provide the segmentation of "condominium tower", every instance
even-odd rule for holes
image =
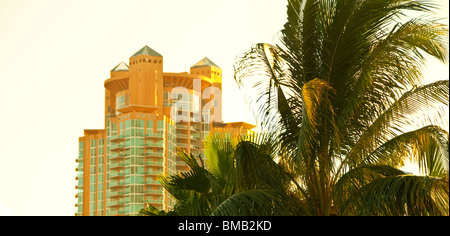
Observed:
[[[212,130],[220,129],[232,132],[245,133],[256,126],[242,122],[226,123],[222,122],[222,69],[206,57],[190,67],[190,72],[176,73],[168,73],[163,71],[164,60],[162,55],[146,45],[129,58],[129,63],[122,62],[110,71],[110,78],[104,82],[105,92],[105,128],[84,130],[84,136],[79,137],[79,152],[76,162],[76,215],[82,216],[125,215],[135,215],[148,203],[162,210],[169,210],[176,203],[157,181],[158,176],[170,175],[189,169],[177,155],[177,149],[196,155],[202,155],[203,141]]]

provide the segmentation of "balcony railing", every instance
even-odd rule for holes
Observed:
[[[161,195],[163,194],[162,189],[156,189],[158,190],[151,189],[150,190],[146,190],[145,189],[144,194],[157,194]]]
[[[154,152],[148,152],[144,153],[144,156],[153,157],[163,157],[164,155],[164,153]]]
[[[148,175],[162,175],[163,174],[163,170],[159,171],[147,171],[143,174]]]
[[[119,196],[121,196],[128,193],[127,192],[129,193],[129,191],[124,191],[126,190],[120,189],[118,190],[110,190],[109,193],[109,197],[112,198]]]
[[[164,143],[157,143],[147,142],[145,145],[145,147],[153,147],[162,148],[164,147]]]
[[[147,138],[164,138],[164,134],[156,133],[158,134],[151,133],[149,133],[144,136]]]
[[[109,155],[109,159],[111,160],[118,159],[123,159],[125,156],[125,154],[121,153],[112,153]]]
[[[179,129],[186,129],[186,130],[190,128],[186,125],[177,125],[176,128]]]
[[[125,211],[122,209],[111,209],[109,212],[110,215],[121,215],[125,214]]]
[[[109,177],[112,178],[124,177],[125,175],[125,173],[121,172],[119,173],[110,173]]]
[[[113,163],[109,165],[110,170],[111,169],[116,168],[123,168],[125,165],[125,163]]]
[[[107,205],[109,207],[111,207],[123,205],[125,204],[125,200],[121,199],[117,200],[110,201]]]
[[[188,139],[189,136],[186,134],[178,134],[177,133],[176,138],[179,138]]]
[[[145,184],[160,185],[160,182],[156,180],[148,179],[144,181],[144,185]]]
[[[126,137],[123,135],[114,135],[110,137],[109,140],[113,142],[121,140],[122,140]]]
[[[177,143],[176,146],[181,147],[185,147],[185,148],[189,147],[187,143]]]
[[[122,143],[118,144],[114,144],[110,146],[110,151],[119,151],[124,149],[125,145]]]
[[[163,204],[163,198],[161,197],[159,197],[155,199],[146,199],[145,202],[152,204]]]
[[[191,126],[190,125],[190,129],[191,131],[195,131],[199,132],[200,131],[199,127]]]
[[[118,182],[114,181],[111,181],[109,185],[110,188],[119,187],[124,185],[126,183],[123,181],[119,181],[121,182],[117,181]]]
[[[144,162],[146,164],[144,165],[153,166],[157,166],[162,167],[164,165],[163,162],[164,161],[158,161],[148,160]]]

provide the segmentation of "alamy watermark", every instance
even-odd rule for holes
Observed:
[[[192,93],[185,87],[174,87],[168,95],[167,98],[172,100],[171,117],[176,123],[181,122],[222,122],[222,91],[220,88],[213,86],[206,87],[202,92],[201,87],[201,79],[194,79]],[[271,100],[267,115],[273,116],[277,120],[278,106],[278,92],[276,88],[271,88],[269,92],[271,97],[270,102]]]

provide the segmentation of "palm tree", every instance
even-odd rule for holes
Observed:
[[[449,210],[448,143],[448,132],[440,127],[445,120],[441,107],[448,107],[449,81],[445,80],[423,85],[421,70],[428,55],[445,63],[448,59],[448,28],[430,17],[434,6],[430,1],[412,0],[288,0],[287,14],[288,20],[280,34],[280,45],[274,45],[263,43],[257,44],[239,58],[235,65],[235,79],[241,87],[253,86],[258,93],[252,100],[262,127],[267,131],[277,135],[276,145],[279,158],[277,165],[283,167],[290,179],[283,195],[292,197],[289,214],[322,215],[448,215]],[[243,196],[244,191],[230,197],[216,208],[214,215],[237,212],[245,204],[271,203],[272,209],[278,208],[276,194],[248,194]],[[423,175],[413,175],[399,169],[409,160],[417,162]],[[410,12],[424,14],[416,17],[408,16]],[[275,105],[278,109],[276,116],[270,113]],[[249,186],[255,193],[259,186]]]
[[[260,121],[267,134],[239,138],[211,135],[212,139],[206,143],[205,162],[187,154],[179,154],[191,168],[189,172],[161,178],[161,183],[179,202],[171,212],[162,212],[150,207],[140,213],[150,215],[449,215],[449,185],[448,132],[438,126],[444,115],[440,107],[448,107],[449,80],[422,85],[421,71],[426,54],[445,62],[447,58],[448,27],[426,17],[402,19],[406,10],[431,13],[432,4],[426,1],[398,0],[288,0],[288,21],[281,33],[281,45],[258,44],[238,59],[235,70],[237,83],[244,87],[252,83],[259,93],[253,100]],[[423,175],[414,175],[399,169],[408,161],[416,162]],[[270,111],[275,107],[279,109],[275,117]]]
[[[217,206],[224,200],[235,192],[235,183],[234,174],[235,170],[234,163],[234,154],[236,146],[236,138],[231,138],[231,136],[223,133],[217,133],[210,136],[209,141],[205,142],[206,148],[205,152],[209,157],[206,164],[201,155],[198,156],[190,155],[181,150],[178,150],[178,155],[186,164],[189,168],[189,172],[182,172],[178,174],[169,176],[162,176],[158,179],[161,184],[177,202],[174,208],[168,212],[161,211],[150,205],[140,211],[139,215],[156,216],[165,216],[169,215],[188,216],[203,216],[210,215]]]
[[[155,216],[168,216],[172,215],[185,216],[228,215],[286,215],[289,210],[290,202],[286,199],[298,200],[285,194],[289,192],[288,187],[291,179],[281,165],[273,160],[275,152],[272,143],[271,136],[259,134],[253,134],[246,136],[235,136],[225,133],[211,133],[205,144],[205,154],[207,158],[205,163],[201,157],[196,157],[179,150],[178,154],[189,167],[189,171],[170,176],[160,176],[159,181],[177,202],[174,208],[168,212],[161,211],[150,205],[140,211],[138,215]],[[237,209],[226,207],[235,203],[240,205]]]

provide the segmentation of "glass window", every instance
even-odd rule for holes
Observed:
[[[158,122],[157,120],[157,129],[159,130],[164,129],[164,121],[163,120],[159,120]]]
[[[147,124],[145,125],[147,125],[147,129],[149,129],[153,130],[153,121],[149,120],[147,120]]]

